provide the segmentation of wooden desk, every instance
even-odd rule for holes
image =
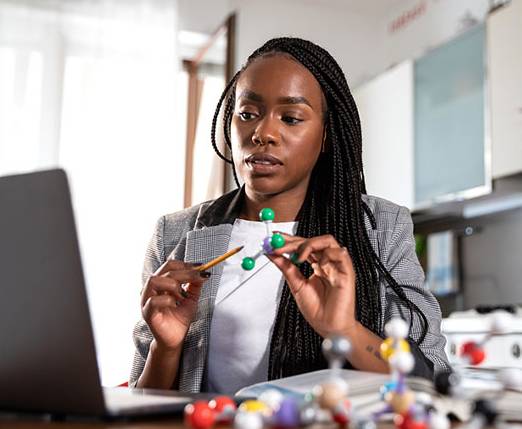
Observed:
[[[181,418],[162,418],[147,420],[125,421],[119,421],[109,422],[92,420],[88,421],[75,421],[53,422],[27,417],[23,417],[16,419],[12,417],[0,417],[0,429],[92,429],[158,429],[162,428],[177,429],[184,429],[185,427]],[[232,429],[231,425],[228,429]]]

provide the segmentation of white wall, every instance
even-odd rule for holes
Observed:
[[[210,34],[219,27],[220,24],[224,22],[227,16],[234,10],[235,4],[235,0],[178,0],[177,4],[178,16],[178,21],[177,25],[179,31],[186,31]]]
[[[473,20],[484,21],[490,0],[406,0],[383,3],[382,9],[367,6],[366,13],[362,2],[357,6],[352,2],[333,2],[305,0],[267,0],[262,2],[258,0],[179,0],[179,29],[210,34],[223,22],[229,13],[237,12],[236,57],[236,67],[240,67],[251,52],[271,37],[286,36],[296,36],[311,40],[323,46],[337,59],[347,76],[350,86],[354,87],[381,73],[388,68],[410,58],[414,58],[454,37],[465,29]],[[404,16],[407,22],[395,30],[391,31],[392,24]],[[410,17],[416,9],[423,9],[416,17]]]
[[[374,70],[378,62],[373,52],[378,42],[378,34],[374,30],[378,22],[376,18],[353,12],[351,8],[343,4],[297,0],[266,0],[262,2],[258,0],[217,0],[210,2],[206,0],[180,0],[179,9],[179,30],[196,31],[210,34],[225,20],[229,13],[236,12],[237,16],[236,49],[236,69],[246,61],[248,55],[270,38],[286,36],[293,36],[308,39],[327,49],[341,65],[351,86],[355,85],[369,76],[367,70]]]
[[[375,57],[376,64],[365,63],[363,67],[368,68],[368,73],[372,75],[378,74],[384,70],[407,59],[416,58],[432,48],[436,47],[453,38],[468,28],[474,19],[480,22],[484,21],[488,10],[489,0],[405,0],[400,6],[393,9],[381,17],[378,27],[379,37],[378,49],[372,52]],[[402,26],[393,31],[392,26],[402,17],[406,22]],[[415,17],[411,17],[416,11],[421,12]]]
[[[293,36],[308,39],[320,45],[329,51],[338,62],[346,74],[349,85],[354,86],[368,76],[367,70],[374,70],[378,62],[377,57],[373,53],[379,41],[374,29],[377,22],[374,18],[353,12],[347,7],[340,5],[329,5],[325,3],[316,4],[295,0],[280,1],[276,0],[263,1],[253,0],[240,0],[238,4],[238,17],[236,65],[242,65],[250,53],[270,38],[282,36]]]

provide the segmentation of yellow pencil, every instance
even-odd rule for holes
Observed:
[[[244,246],[240,246],[236,248],[235,248],[216,258],[208,262],[207,263],[196,268],[197,271],[205,271],[209,269],[233,255],[237,253],[242,250]]]

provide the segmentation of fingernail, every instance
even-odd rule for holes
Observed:
[[[202,278],[209,278],[211,276],[211,272],[209,271],[203,271],[199,273]]]

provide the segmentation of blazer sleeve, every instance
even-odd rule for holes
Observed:
[[[445,351],[445,339],[441,332],[441,312],[438,302],[431,292],[425,287],[424,273],[416,255],[412,221],[411,216],[407,208],[400,206],[392,231],[386,250],[385,266],[402,289],[407,297],[426,317],[428,323],[427,332],[422,342],[418,345],[418,341],[421,337],[423,324],[420,316],[415,312],[411,313],[406,304],[385,281],[381,281],[381,297],[383,305],[383,325],[394,317],[401,317],[408,323],[412,322],[409,338],[411,349],[415,359],[415,366],[411,375],[433,378],[433,372],[450,371],[450,368]]]
[[[142,275],[142,290],[150,276],[165,262],[166,258],[164,240],[165,217],[161,217],[157,222],[154,233],[147,247]],[[135,345],[135,351],[129,381],[129,386],[134,387],[136,384],[144,368],[150,345],[153,339],[153,336],[146,322],[142,318],[135,326],[133,332],[133,341]]]

